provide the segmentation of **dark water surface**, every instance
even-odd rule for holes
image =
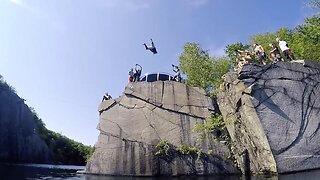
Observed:
[[[161,180],[180,180],[184,179],[189,180],[265,180],[263,179],[270,180],[315,180],[320,179],[320,170],[316,170],[312,171],[289,174],[270,177],[264,176],[255,176],[247,177],[239,175],[215,175],[200,177],[185,176],[183,177],[135,177],[113,176],[84,175],[75,173],[79,170],[83,170],[85,166],[73,166],[57,165],[23,164],[0,164],[0,180],[29,180],[36,179],[40,180],[47,179],[52,179],[85,180],[154,180],[152,179]]]

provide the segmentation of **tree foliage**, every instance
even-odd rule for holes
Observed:
[[[94,148],[90,146],[87,146],[68,138],[65,136],[55,132],[47,129],[42,119],[38,118],[38,116],[34,110],[32,110],[34,118],[35,126],[35,128],[37,132],[41,138],[47,145],[51,151],[52,153],[52,157],[53,163],[59,164],[72,165],[85,165],[87,160],[88,160],[94,151]]]
[[[216,57],[210,57],[208,53],[201,48],[199,44],[193,43],[185,43],[184,49],[179,58],[181,72],[186,74],[187,78],[186,83],[189,85],[194,86],[201,87],[206,90],[207,93],[211,93],[213,90],[218,88],[222,81],[221,76],[229,71],[230,62],[226,58]]]
[[[95,149],[91,146],[87,146],[66,137],[60,134],[47,129],[44,122],[40,119],[33,107],[29,107],[29,108],[33,115],[34,125],[36,131],[42,140],[46,143],[50,150],[53,163],[59,164],[80,165],[84,165],[88,159],[92,154]],[[0,74],[0,91],[8,91],[12,93],[16,93],[14,88],[5,81]]]
[[[271,50],[268,45],[271,43],[277,45],[276,38],[278,37],[286,41],[289,47],[292,51],[296,59],[303,59],[307,60],[320,61],[320,20],[320,16],[315,16],[308,18],[306,18],[303,24],[299,25],[293,29],[281,28],[275,32],[269,32],[262,34],[257,34],[250,37],[250,44],[257,43],[263,46],[267,54]],[[244,48],[250,49],[249,45],[244,45],[240,43],[237,43],[226,46],[226,53],[230,59],[234,60],[235,56],[233,52],[237,49],[241,50]]]

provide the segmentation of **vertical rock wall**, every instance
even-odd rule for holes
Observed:
[[[24,102],[24,100],[20,98],[15,94],[1,86],[0,87],[0,145],[0,161],[5,162],[15,162],[44,163],[49,161],[49,151],[47,146],[41,139],[35,131],[35,127],[34,118],[28,107]]]
[[[129,84],[126,88],[123,96],[102,102],[99,107],[100,119],[97,129],[101,132],[95,147],[95,152],[87,164],[86,169],[86,173],[117,175],[135,175],[140,176],[163,175],[207,174],[220,173],[233,173],[238,172],[234,166],[232,161],[227,158],[230,154],[228,146],[214,139],[212,135],[208,135],[204,140],[199,137],[203,134],[192,132],[192,129],[196,123],[203,123],[213,110],[212,101],[205,95],[204,91],[197,88],[189,87],[181,83],[170,81],[159,81],[151,83],[145,82],[141,82]],[[193,155],[182,155],[173,150],[181,146],[197,147],[201,152],[201,157],[198,158]],[[171,149],[167,155],[161,157],[155,155],[156,150],[155,147],[160,140],[167,140]]]
[[[307,61],[297,61],[292,63],[280,63],[265,66],[259,65],[246,65],[240,73],[240,77],[228,73],[225,77],[224,90],[219,94],[218,99],[219,105],[221,110],[228,109],[227,111],[221,111],[226,119],[232,114],[236,121],[231,130],[232,137],[244,137],[243,132],[249,135],[251,141],[239,141],[244,143],[238,146],[249,150],[249,160],[251,165],[251,170],[255,173],[259,168],[268,169],[267,162],[262,164],[256,160],[264,162],[264,158],[256,158],[254,153],[251,149],[257,152],[269,152],[269,148],[265,148],[265,146],[257,146],[256,141],[265,144],[267,139],[276,163],[276,167],[273,163],[269,163],[269,170],[272,171],[275,166],[279,173],[290,172],[320,168],[319,150],[320,130],[320,98],[320,65]],[[254,129],[246,125],[254,123]],[[260,134],[265,134],[266,138],[261,139]],[[268,156],[268,160],[272,160],[272,156]],[[233,138],[236,141],[242,138]]]

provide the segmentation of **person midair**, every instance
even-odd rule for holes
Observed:
[[[147,46],[144,42],[143,46],[144,45],[146,50],[150,50],[153,54],[157,54],[157,51],[152,39],[150,39],[151,41],[151,46]]]

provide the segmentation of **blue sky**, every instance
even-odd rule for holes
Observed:
[[[94,145],[98,136],[97,126],[99,118],[97,108],[105,92],[109,92],[114,98],[121,95],[127,83],[128,70],[137,63],[143,66],[143,73],[150,72],[172,72],[171,64],[177,64],[179,55],[182,51],[183,45],[187,42],[197,42],[212,55],[223,55],[223,50],[226,45],[236,42],[247,43],[250,36],[259,33],[275,31],[281,27],[292,28],[303,22],[303,18],[311,16],[311,10],[304,5],[308,0],[270,0],[266,1],[256,0],[111,0],[0,0],[0,74],[4,76],[5,80],[16,88],[18,95],[26,100],[26,104],[33,107],[45,123],[47,128],[63,134],[70,138],[88,145]],[[142,43],[150,43],[152,37],[159,53],[155,55],[145,50]]]

